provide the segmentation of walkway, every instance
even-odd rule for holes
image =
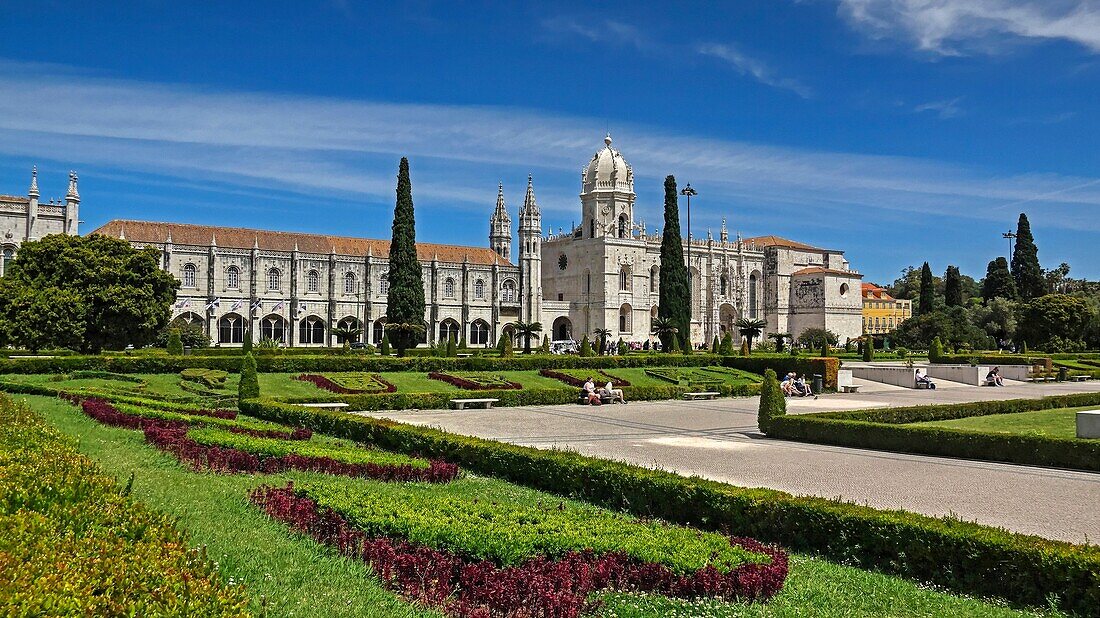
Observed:
[[[881,508],[910,510],[931,515],[948,515],[1044,537],[1075,542],[1100,542],[1100,474],[1056,469],[891,453],[767,439],[756,429],[756,397],[692,402],[669,401],[595,407],[568,405],[453,411],[411,411],[374,413],[399,421],[440,427],[449,431],[542,448],[568,448],[580,453],[666,469],[749,487],[766,487],[803,495],[837,498]],[[982,387],[942,389],[932,391],[886,388],[860,394],[823,396],[818,400],[789,400],[789,413],[1043,396],[1076,392],[1100,392],[1100,383],[1017,384],[1003,388]]]

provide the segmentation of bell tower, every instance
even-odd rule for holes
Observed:
[[[507,261],[511,261],[511,243],[512,239],[511,220],[506,208],[503,195],[502,182],[498,187],[498,195],[495,209],[490,219],[490,248]]]
[[[532,178],[529,174],[524,202],[519,212],[519,232],[521,308],[521,319],[526,322],[542,322],[541,311],[543,299],[541,281],[542,276],[541,267],[541,214],[534,195]]]

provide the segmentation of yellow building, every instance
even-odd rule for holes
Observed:
[[[863,302],[862,306],[863,328],[863,333],[880,334],[889,333],[912,315],[912,301],[892,298],[883,288],[870,283],[861,283]]]

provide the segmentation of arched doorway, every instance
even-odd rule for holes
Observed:
[[[439,342],[445,343],[453,337],[456,343],[461,339],[461,328],[457,321],[449,318],[442,321],[439,326]]]
[[[284,344],[287,342],[286,335],[286,320],[281,316],[276,314],[272,314],[264,317],[260,321],[260,330],[261,340],[267,340],[275,342],[279,344]]]
[[[323,345],[325,342],[325,322],[319,316],[311,315],[303,319],[299,323],[299,343],[303,345]]]
[[[487,345],[489,340],[489,334],[490,328],[488,322],[478,319],[470,324],[470,334],[468,342],[471,345]]]
[[[618,329],[620,334],[627,334],[632,332],[632,308],[630,304],[624,304],[620,307],[619,314],[619,327]]]
[[[727,333],[731,333],[731,336],[736,335],[736,331],[734,324],[737,319],[737,313],[733,305],[724,302],[719,308],[719,328],[720,332],[723,336]]]
[[[245,321],[243,317],[235,313],[225,314],[219,321],[218,336],[218,344],[238,344],[243,343]]]
[[[572,340],[572,325],[569,319],[563,316],[558,318],[553,322],[552,331],[554,340],[559,341]]]
[[[385,327],[386,319],[384,316],[377,319],[373,322],[371,341],[376,345],[381,344],[382,341],[385,335]]]

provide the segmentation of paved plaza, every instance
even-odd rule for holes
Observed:
[[[1100,541],[1100,474],[1086,472],[828,446],[770,439],[762,435],[756,426],[757,397],[692,402],[668,401],[587,407],[574,405],[535,406],[486,410],[381,412],[373,414],[404,422],[439,427],[449,431],[542,448],[561,447],[585,454],[661,468],[749,487],[767,487],[796,494],[838,498],[879,508],[897,508],[933,515],[950,515],[1019,532],[1075,542]],[[985,399],[1035,398],[1045,395],[1100,391],[1100,382],[1079,383],[1013,384],[1004,388],[952,387],[921,391],[870,383],[860,394],[827,395],[817,399],[788,400],[788,413],[971,401]]]

